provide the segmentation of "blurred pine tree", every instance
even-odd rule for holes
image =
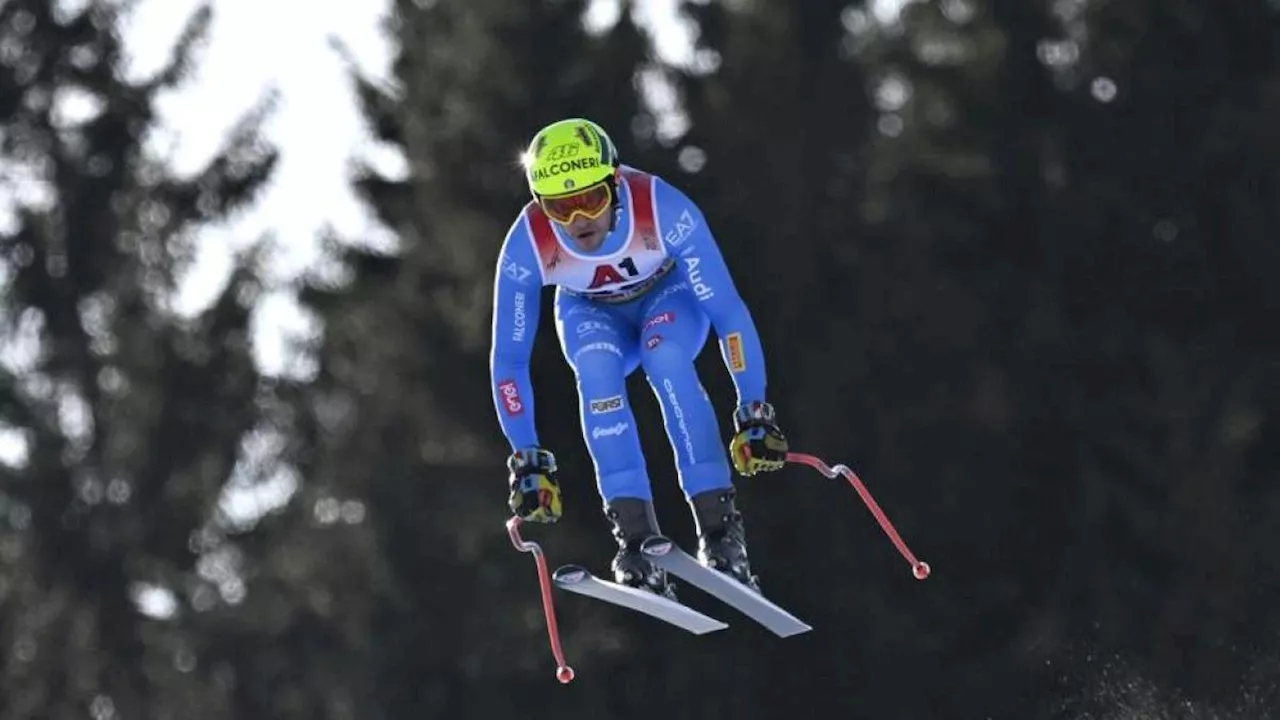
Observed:
[[[208,308],[188,318],[174,311],[175,290],[190,265],[199,229],[248,206],[273,169],[277,154],[258,137],[271,97],[247,115],[208,165],[188,177],[177,176],[146,145],[156,120],[155,97],[185,80],[211,16],[207,5],[194,12],[167,65],[145,82],[124,80],[118,7],[92,2],[78,10],[40,0],[13,0],[0,6],[0,175],[5,203],[0,238],[3,274],[0,424],[8,455],[0,470],[0,695],[4,718],[231,717],[233,702],[200,652],[204,637],[198,612],[238,603],[250,567],[236,567],[236,544],[221,541],[219,501],[225,484],[246,460],[241,443],[272,421],[257,405],[264,389],[249,349],[249,311],[260,285],[254,248],[236,260],[230,280]]]

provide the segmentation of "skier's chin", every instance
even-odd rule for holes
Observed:
[[[594,249],[602,243],[605,234],[601,230],[593,228],[585,228],[572,233],[575,240],[584,247],[588,249]]]

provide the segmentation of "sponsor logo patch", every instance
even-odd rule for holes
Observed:
[[[501,260],[502,271],[506,276],[515,281],[524,284],[531,275],[532,271],[518,264],[507,255],[503,253]]]
[[[672,413],[676,419],[676,423],[682,437],[684,447],[688,456],[687,462],[692,465],[695,461],[695,450],[689,427],[670,378],[663,378],[663,385]]]
[[[674,227],[666,234],[665,239],[667,243],[673,247],[678,247],[683,244],[692,233],[697,224],[688,209],[684,209]]]
[[[597,427],[592,430],[592,439],[598,439],[602,437],[613,436],[619,436],[629,428],[629,424],[625,422],[619,422],[612,426],[606,427]]]
[[[592,320],[589,320],[579,323],[576,329],[576,333],[579,338],[595,332],[607,332],[612,329],[610,325],[604,322]]]
[[[527,314],[526,313],[526,295],[522,292],[516,292],[514,295],[514,312],[513,316],[514,326],[512,336],[513,342],[524,342],[526,333]]]
[[[620,394],[609,398],[590,400],[589,407],[592,414],[605,414],[617,411],[623,409],[623,398]]]
[[[669,310],[649,318],[644,324],[642,328],[642,332],[646,331],[655,326],[660,324],[673,322],[675,318],[675,314]]]
[[[704,301],[708,300],[714,296],[714,290],[705,282],[701,273],[700,264],[700,258],[696,256],[685,257],[686,269],[686,274],[698,299]]]
[[[743,347],[741,334],[738,332],[727,334],[726,341],[728,352],[729,369],[733,372],[743,372],[746,368],[745,353]]]
[[[615,355],[619,357],[623,357],[623,352],[616,344],[608,342],[595,342],[586,344],[575,352],[573,356],[575,364],[584,354],[591,352],[607,352]]]
[[[497,384],[498,386],[504,407],[508,415],[519,415],[523,410],[523,404],[519,396],[518,388],[514,380],[507,379]]]

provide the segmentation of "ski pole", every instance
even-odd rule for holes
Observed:
[[[816,456],[803,453],[789,452],[786,456],[786,462],[808,465],[829,478],[834,478],[842,474],[853,486],[903,557],[910,563],[915,579],[924,580],[930,573],[930,568],[927,563],[917,560],[856,474],[846,466],[842,464],[831,466]]]
[[[542,549],[536,542],[524,540],[519,533],[519,527],[523,521],[520,517],[514,516],[505,523],[513,546],[519,551],[532,553],[535,559],[541,588],[541,595],[552,652],[557,662],[556,678],[563,684],[571,682],[575,675],[573,669],[567,665],[561,645],[555,613],[549,573]]]

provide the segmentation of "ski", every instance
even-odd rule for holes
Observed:
[[[630,587],[599,578],[579,565],[566,565],[557,569],[552,577],[556,586],[567,591],[597,599],[646,614],[697,635],[701,635],[726,628],[726,623],[703,614],[680,603],[650,592]]]
[[[658,566],[740,611],[780,637],[787,637],[813,630],[810,626],[750,588],[727,575],[703,565],[668,538],[654,535],[641,545],[641,552]]]

